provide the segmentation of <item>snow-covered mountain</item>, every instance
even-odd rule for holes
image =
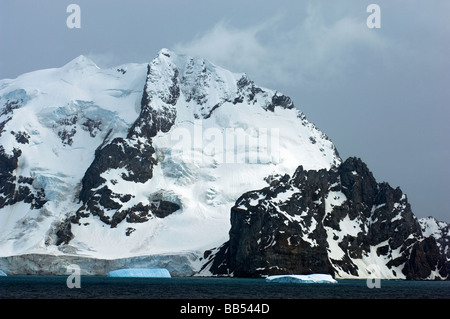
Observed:
[[[150,63],[121,65],[115,68],[101,69],[83,55],[59,68],[36,71],[0,81],[0,258],[0,268],[11,273],[65,273],[64,265],[76,262],[88,273],[98,274],[105,273],[114,265],[150,265],[167,268],[177,275],[193,274],[211,263],[210,249],[229,241],[229,233],[233,223],[233,210],[240,207],[239,200],[243,194],[270,186],[284,176],[294,174],[300,165],[304,171],[332,171],[339,168],[342,162],[332,142],[297,110],[290,98],[279,92],[258,86],[244,74],[232,73],[203,59],[176,54],[163,48]]]
[[[228,239],[230,209],[241,193],[267,185],[266,177],[291,173],[300,164],[309,169],[329,168],[339,165],[341,161],[331,141],[299,112],[288,97],[278,92],[257,86],[244,74],[235,74],[201,59],[180,55],[163,48],[150,64],[128,64],[108,69],[100,69],[86,57],[81,56],[60,68],[36,71],[0,83],[1,174],[0,197],[0,255],[5,256],[24,254],[72,254],[110,259],[144,255],[203,251],[222,243]]]

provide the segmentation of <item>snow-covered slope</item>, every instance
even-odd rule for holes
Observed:
[[[61,68],[37,71],[19,76],[16,80],[0,80],[0,137],[2,168],[2,181],[0,187],[0,254],[5,255],[18,254],[36,250],[47,251],[48,234],[54,224],[76,207],[80,181],[93,159],[95,150],[103,141],[107,133],[111,130],[113,136],[120,136],[125,134],[139,112],[139,99],[142,94],[141,84],[145,79],[145,69],[140,65],[132,64],[126,65],[127,73],[123,74],[115,69],[101,70],[91,61],[81,56]],[[35,195],[24,199],[22,195],[28,192]]]
[[[0,256],[28,254],[68,254],[110,259],[157,254],[203,253],[206,249],[220,245],[227,240],[230,227],[230,209],[244,192],[267,186],[272,177],[293,173],[300,164],[306,169],[328,169],[339,165],[341,161],[332,142],[297,110],[290,99],[279,92],[257,86],[244,74],[236,74],[214,65],[203,59],[179,55],[163,48],[150,64],[127,64],[108,69],[101,69],[83,55],[60,68],[37,71],[0,81],[0,210]]]

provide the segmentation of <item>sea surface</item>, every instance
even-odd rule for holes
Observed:
[[[338,283],[281,283],[267,282],[263,279],[221,278],[190,277],[176,278],[118,278],[99,276],[80,276],[79,281],[79,287],[68,288],[68,284],[73,286],[74,281],[65,276],[8,276],[0,278],[0,299],[187,299],[250,299],[254,300],[271,299],[450,299],[450,281],[422,281],[380,280],[379,287],[369,288],[366,280],[338,280]]]
[[[19,315],[26,317],[40,315],[65,316],[70,315],[91,318],[111,318],[126,316],[144,316],[144,318],[167,318],[171,319],[196,318],[305,318],[313,316],[330,317],[353,315],[375,317],[390,317],[414,318],[418,313],[440,315],[450,308],[450,281],[419,281],[381,280],[378,288],[369,288],[365,280],[340,280],[336,283],[281,283],[267,282],[263,279],[217,278],[190,277],[186,278],[125,278],[94,276],[81,276],[79,282],[69,280],[69,286],[77,285],[73,288],[68,288],[66,276],[8,276],[0,278],[0,308],[4,313]]]

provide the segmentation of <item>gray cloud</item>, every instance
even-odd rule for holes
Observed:
[[[367,13],[363,11],[356,16],[344,15],[336,19],[328,19],[324,16],[323,3],[315,2],[306,6],[304,19],[300,19],[287,30],[284,26],[288,18],[280,12],[272,18],[254,25],[238,28],[228,23],[221,21],[202,34],[195,36],[193,40],[177,43],[174,47],[175,51],[197,56],[204,56],[215,63],[236,71],[248,73],[258,81],[270,86],[288,86],[293,84],[300,85],[309,85],[316,81],[327,81],[327,85],[332,85],[342,80],[342,76],[352,69],[360,67],[358,63],[362,60],[357,56],[363,54],[379,59],[389,59],[390,51],[398,49],[390,39],[379,33],[373,31],[366,26]]]

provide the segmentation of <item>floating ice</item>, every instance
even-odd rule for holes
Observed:
[[[164,268],[156,268],[152,269],[146,268],[131,268],[127,269],[122,269],[111,271],[108,274],[109,277],[133,277],[158,278],[170,278],[171,276],[168,270]]]
[[[0,270],[0,276],[7,276],[7,275],[4,271]]]
[[[337,282],[331,275],[325,274],[313,274],[309,275],[280,275],[268,276],[265,281],[272,282],[282,282],[305,283],[337,283]]]

